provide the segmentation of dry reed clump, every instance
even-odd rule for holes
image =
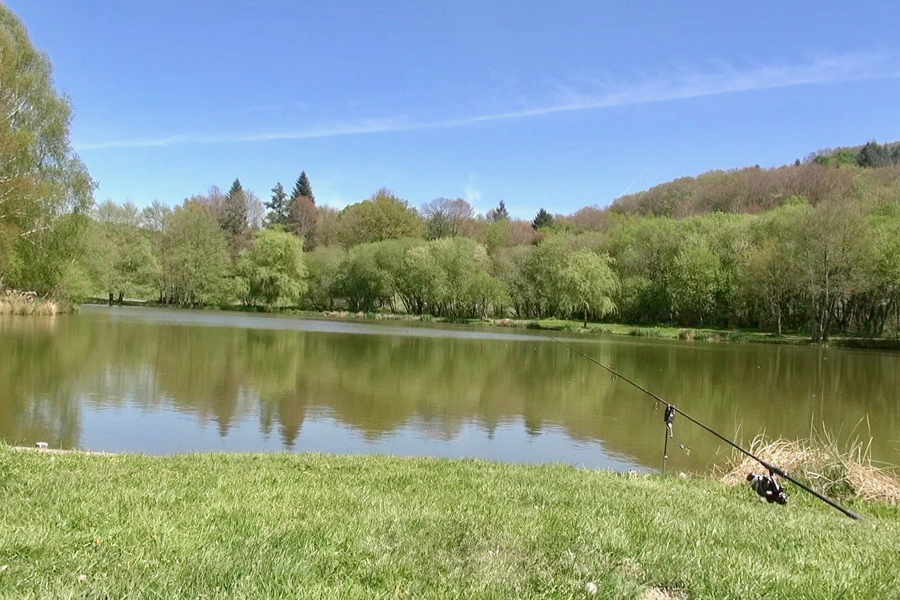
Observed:
[[[759,435],[750,443],[750,452],[805,482],[818,491],[835,496],[854,496],[870,501],[900,504],[900,474],[874,466],[870,458],[870,445],[864,445],[860,442],[853,443],[848,450],[841,451],[834,437],[823,435],[804,441],[779,439],[772,441]],[[747,473],[764,471],[760,464],[748,457],[739,454],[729,462],[728,468],[721,480],[728,485],[745,484]]]
[[[40,298],[33,292],[20,292],[10,289],[0,290],[0,315],[4,314],[9,315],[31,315],[48,316],[57,314],[62,312],[62,306],[56,301],[44,298]]]

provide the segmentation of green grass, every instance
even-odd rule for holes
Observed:
[[[132,455],[107,456],[16,451],[0,445],[0,598],[216,598],[227,597],[290,598],[577,598],[588,597],[587,583],[596,584],[599,598],[639,598],[652,587],[679,591],[691,598],[896,598],[900,574],[900,508],[859,503],[853,507],[871,516],[860,524],[796,492],[787,508],[761,504],[747,488],[728,488],[710,479],[620,475],[561,466],[525,466],[484,462],[357,456],[293,455],[190,455],[160,458]]]
[[[767,332],[719,329],[692,329],[664,326],[638,326],[614,323],[589,323],[586,329],[581,321],[556,319],[525,320],[521,319],[499,319],[491,322],[506,327],[524,327],[528,329],[629,336],[633,337],[667,339],[700,342],[746,342],[788,345],[808,345],[812,343],[808,334],[794,333],[777,336]],[[857,337],[850,335],[835,335],[830,338],[830,344],[835,346],[887,350],[900,350],[900,338],[892,334],[885,338]]]

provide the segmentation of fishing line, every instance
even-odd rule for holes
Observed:
[[[664,451],[664,465],[667,458],[668,439],[671,435],[674,415],[678,414],[758,463],[773,475],[777,475],[791,482],[798,487],[849,517],[855,520],[863,520],[862,516],[840,505],[836,502],[814,490],[805,484],[797,480],[780,468],[759,457],[683,411],[646,388],[601,362],[575,348],[569,344],[549,334],[548,337],[578,355],[604,369],[612,375],[612,381],[620,379],[653,399],[655,409],[660,403],[666,406],[665,420],[666,424],[666,443]]]

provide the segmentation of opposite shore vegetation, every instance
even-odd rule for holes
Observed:
[[[661,324],[683,330],[745,330],[799,334],[824,343],[834,334],[859,338],[897,338],[900,320],[900,166],[895,165],[896,146],[876,146],[887,158],[882,166],[861,166],[868,145],[855,152],[855,164],[822,161],[778,168],[709,173],[695,179],[679,180],[617,201],[608,209],[585,208],[570,216],[541,213],[530,223],[508,217],[504,203],[482,216],[463,200],[435,199],[418,210],[385,189],[341,211],[317,206],[305,173],[298,181],[290,201],[278,185],[265,207],[236,180],[226,194],[214,188],[173,208],[157,202],[142,210],[108,201],[54,217],[65,243],[50,238],[37,255],[28,236],[9,246],[1,281],[8,287],[35,291],[42,296],[76,302],[91,295],[120,303],[127,299],[177,306],[241,305],[248,308],[404,314],[446,320],[581,321],[612,321],[640,329]]]

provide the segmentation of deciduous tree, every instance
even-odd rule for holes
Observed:
[[[0,6],[0,282],[40,292],[66,294],[65,283],[84,247],[82,238],[86,224],[84,218],[69,218],[75,213],[85,213],[92,203],[94,184],[84,166],[71,148],[69,134],[72,110],[69,100],[54,89],[51,64],[45,55],[34,48],[26,30],[17,17],[4,6]]]
[[[165,289],[164,300],[170,303],[188,305],[203,303],[227,301],[230,294],[227,280],[231,266],[227,242],[217,222],[200,204],[188,202],[171,213],[168,219],[164,236],[165,252],[162,265],[164,273]]]
[[[619,293],[619,280],[611,265],[612,259],[606,254],[600,255],[585,248],[569,254],[565,260],[565,266],[562,273],[562,285],[566,304],[573,313],[582,315],[585,328],[590,315],[601,318],[616,311],[616,306],[613,298]]]
[[[422,206],[422,214],[426,223],[426,236],[430,239],[436,239],[444,237],[452,237],[462,235],[468,222],[474,217],[475,212],[473,207],[468,202],[461,198],[452,199],[438,198],[427,203]]]
[[[340,243],[347,248],[358,244],[390,239],[398,239],[406,237],[423,237],[424,226],[421,218],[415,209],[410,207],[406,201],[399,198],[386,188],[382,188],[368,199],[345,208],[338,218],[337,229],[337,237]]]
[[[252,305],[260,302],[269,307],[282,303],[295,304],[307,288],[307,271],[303,258],[303,248],[301,240],[287,232],[275,229],[267,229],[256,232],[250,247],[242,251],[237,266],[238,274],[246,281],[247,298]]]

